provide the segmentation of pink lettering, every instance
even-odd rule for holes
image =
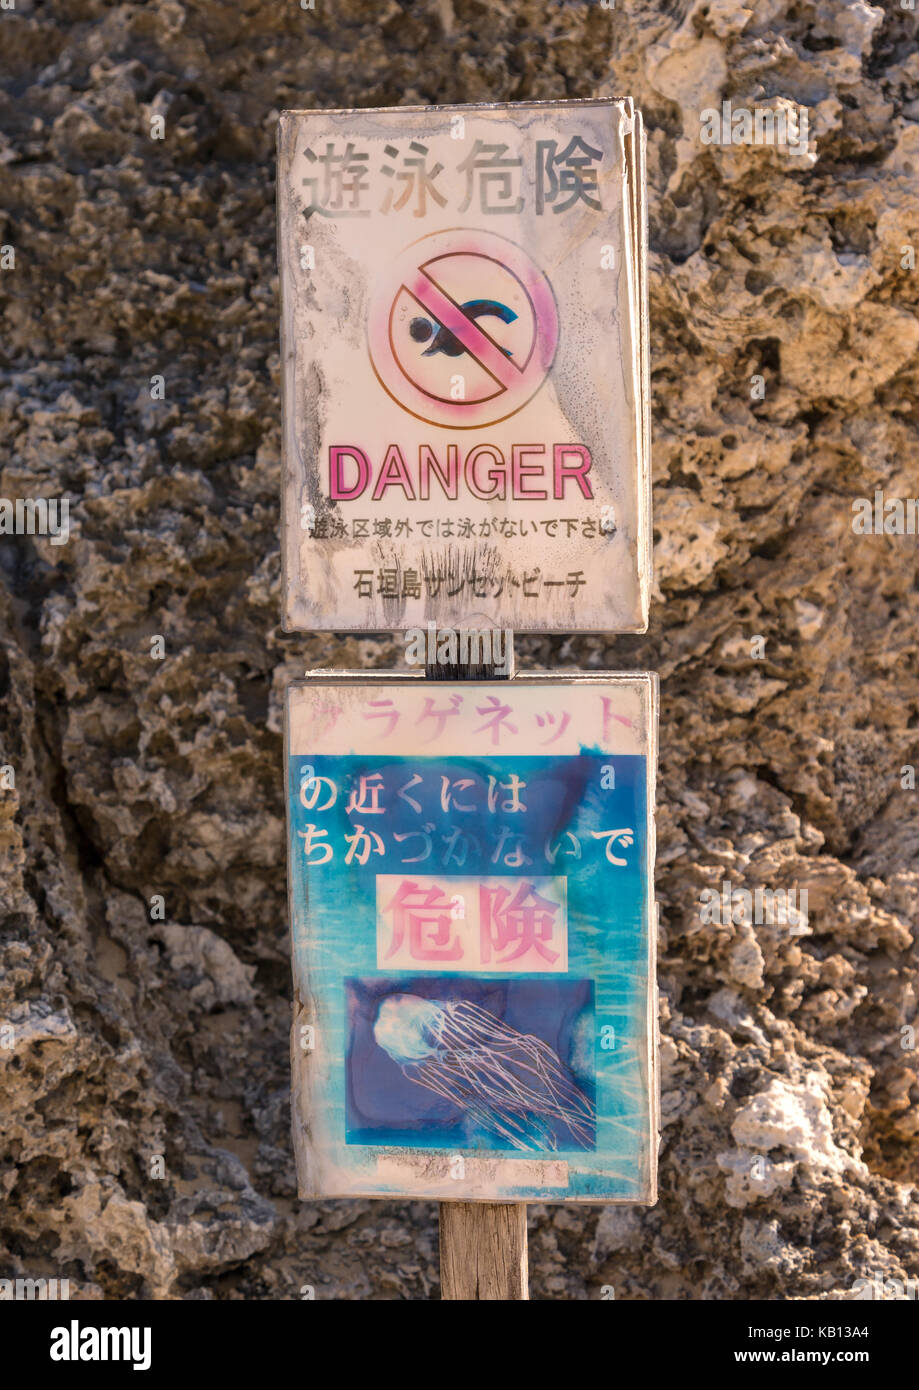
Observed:
[[[543,488],[531,490],[526,486],[526,477],[534,475],[544,476],[544,465],[524,462],[525,455],[544,455],[545,445],[520,445],[514,444],[512,448],[512,496],[514,500],[528,498],[547,499],[549,493]]]
[[[362,450],[354,446],[329,446],[329,497],[334,501],[353,500],[361,495],[369,483],[371,472],[370,462]],[[358,480],[354,487],[348,488],[344,482],[343,459],[349,456],[357,464]]]
[[[554,462],[554,498],[559,501],[565,497],[565,485],[569,478],[573,478],[577,483],[583,496],[588,499],[593,499],[592,489],[585,475],[589,472],[592,462],[590,452],[586,446],[579,444],[555,444],[553,448]],[[576,464],[567,464],[563,461],[568,454],[578,456],[581,461]]]
[[[390,486],[401,486],[408,500],[415,500],[415,495],[403,456],[397,445],[390,445],[388,449],[375,486],[372,495],[373,500],[380,500],[385,489]]]
[[[419,476],[420,496],[421,500],[430,500],[430,473],[433,471],[446,497],[457,501],[459,481],[459,452],[457,444],[449,444],[447,448],[447,470],[446,474],[430,446],[421,444],[419,451]]]
[[[465,470],[467,486],[474,495],[484,500],[496,498],[504,499],[506,495],[506,485],[505,462],[500,450],[489,444],[482,444],[473,448],[466,457]],[[490,490],[484,490],[477,480],[476,467],[480,455],[490,456],[494,465],[487,470],[487,476],[492,484]]]

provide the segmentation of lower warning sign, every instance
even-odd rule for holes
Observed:
[[[301,1195],[651,1202],[654,1198],[656,1138],[652,884],[656,689],[653,676],[520,678],[501,684],[424,684],[415,678],[318,678],[290,687],[287,712],[290,883],[296,999],[293,1033],[294,1127]]]

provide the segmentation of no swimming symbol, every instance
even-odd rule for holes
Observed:
[[[552,364],[558,340],[558,314],[550,282],[518,245],[493,233],[452,230],[421,239],[403,253],[378,288],[370,311],[369,342],[371,361],[382,387],[405,411],[429,423],[460,429],[476,428],[502,420],[519,411],[539,390]]]

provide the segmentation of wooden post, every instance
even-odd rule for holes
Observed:
[[[499,1204],[472,1202],[440,1202],[441,1300],[480,1300],[503,1301],[528,1299],[528,1272],[526,1204]]]
[[[528,1300],[528,1283],[526,1205],[522,1203],[440,1202],[441,1300]],[[493,665],[426,665],[426,678],[434,680],[498,680],[510,678],[514,670],[513,634],[507,632],[506,671],[496,674]]]

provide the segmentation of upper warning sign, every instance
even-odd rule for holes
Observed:
[[[648,618],[649,538],[643,167],[640,117],[626,101],[503,106],[284,113],[279,126],[279,198],[285,453],[284,518],[285,624],[288,628],[380,630],[418,626],[501,627],[525,631],[643,631]]]

